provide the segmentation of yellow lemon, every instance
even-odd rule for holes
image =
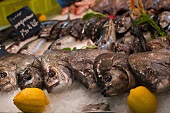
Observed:
[[[17,107],[19,109],[23,112],[39,113],[42,113],[45,109],[46,105],[49,104],[49,100],[47,98],[45,94],[41,89],[35,88],[26,88],[21,91],[15,96],[13,102],[14,100],[14,103]]]
[[[41,21],[46,21],[47,19],[46,15],[42,14],[38,14],[40,15],[36,15],[38,16],[38,20]]]
[[[139,86],[135,88],[130,90],[130,93],[127,100],[129,109],[133,112],[131,113],[155,113],[157,108],[158,103],[157,98],[154,93],[153,93],[145,87],[143,86]]]

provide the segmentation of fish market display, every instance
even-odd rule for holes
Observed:
[[[170,14],[170,2],[167,0],[154,1],[156,0],[120,0],[98,0],[100,1],[91,9],[103,13],[103,14],[95,13],[93,11],[92,17],[88,17],[91,13],[87,13],[83,18],[60,20],[51,20],[42,22],[43,28],[40,33],[24,41],[20,41],[19,38],[11,28],[7,29],[4,34],[0,32],[2,40],[0,38],[0,42],[10,53],[11,54],[0,58],[0,92],[11,92],[19,88],[23,89],[27,87],[37,87],[43,89],[48,92],[48,96],[52,98],[56,96],[62,97],[62,99],[70,100],[72,96],[76,104],[77,101],[77,106],[81,106],[81,111],[84,104],[88,105],[88,102],[78,103],[78,98],[82,99],[84,95],[89,97],[88,101],[92,103],[107,102],[114,103],[109,100],[112,97],[116,98],[115,95],[125,95],[131,89],[140,85],[142,85],[158,95],[165,94],[169,95],[170,85],[169,59],[170,53],[170,42],[169,29],[170,22],[169,18]],[[85,94],[81,94],[79,90],[86,92]],[[60,109],[64,109],[65,106],[60,107]],[[117,104],[116,101],[112,107]],[[96,98],[93,94],[98,95]],[[117,112],[120,112],[117,107]],[[72,106],[70,103],[68,106]]]
[[[135,1],[131,0],[127,3],[125,0],[121,2],[119,1],[113,1],[116,3],[118,2],[122,8],[118,9],[117,5],[111,8],[118,13],[115,13],[115,18],[101,17],[96,17],[88,18],[84,20],[80,19],[68,20],[54,20],[42,22],[44,27],[42,31],[38,34],[38,37],[29,39],[23,42],[19,40],[13,44],[9,46],[9,36],[13,40],[13,36],[11,35],[11,29],[7,29],[10,33],[6,32],[10,35],[1,35],[8,38],[4,41],[2,41],[2,45],[11,53],[20,53],[29,54],[41,57],[41,61],[40,62],[43,68],[45,74],[44,79],[46,87],[49,93],[54,87],[58,85],[60,80],[65,80],[61,77],[67,78],[67,77],[72,79],[73,74],[87,89],[93,89],[96,85],[92,86],[93,82],[97,83],[103,92],[103,95],[113,95],[115,89],[115,94],[119,94],[119,89],[121,93],[135,86],[135,79],[132,70],[138,75],[138,71],[141,72],[140,68],[137,72],[135,67],[132,63],[130,59],[128,63],[129,55],[134,54],[141,52],[142,55],[146,53],[142,52],[157,50],[168,47],[169,45],[168,27],[169,23],[168,16],[168,11],[165,12],[160,9],[170,10],[165,5],[159,2],[157,4],[159,8],[147,5],[152,1],[148,1],[144,6],[141,0]],[[84,45],[90,45],[94,44],[98,50],[91,51],[87,50],[76,50],[71,52],[61,51],[57,51],[60,49],[70,47],[65,40],[69,39],[69,37],[74,38],[76,42],[91,39]],[[111,1],[99,1],[99,4],[93,7],[97,7],[100,4],[106,4],[106,6],[111,5]],[[103,53],[102,49],[112,51],[113,55],[108,53],[100,56],[99,54]],[[116,76],[121,75],[121,80],[119,77],[114,79],[114,83],[115,84],[110,84],[112,82],[112,75]],[[117,88],[113,85],[116,85],[121,83],[122,87]],[[17,44],[19,49],[15,49],[15,51],[12,51]],[[150,35],[145,36],[144,33],[148,31]],[[169,82],[165,83],[165,87],[169,87]],[[152,91],[159,91],[160,89],[153,86],[156,89]],[[119,13],[119,10],[125,10],[122,14]],[[146,11],[151,8],[155,11]],[[159,44],[157,40],[163,40]],[[107,65],[102,62],[109,62]],[[148,30],[152,28],[153,32]],[[48,51],[47,49],[50,49],[54,51]],[[125,54],[116,54],[122,52]],[[103,65],[107,67],[103,69]],[[156,22],[155,19],[160,19]],[[14,36],[17,37],[14,31]],[[159,45],[159,48],[154,46]],[[152,39],[153,36],[156,39]],[[144,74],[139,76],[145,76]],[[138,80],[141,77],[137,77]],[[65,83],[69,83],[67,80]],[[94,78],[98,81],[93,80]],[[83,79],[84,76],[86,80]],[[110,85],[113,87],[111,89]],[[108,94],[106,90],[108,90]],[[132,69],[131,71],[130,66]],[[109,76],[108,78],[107,73]]]

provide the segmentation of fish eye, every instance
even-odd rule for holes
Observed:
[[[0,71],[0,76],[1,78],[5,78],[7,75],[7,73],[2,71]]]
[[[28,70],[25,70],[23,78],[23,80],[30,80],[32,77],[29,72],[31,70],[26,69]]]
[[[27,75],[27,74],[23,76],[22,79],[25,80],[30,80],[32,78],[31,75]]]
[[[55,71],[51,70],[49,70],[49,74],[48,72],[49,77],[54,77],[56,75]]]
[[[105,77],[104,75],[104,79],[106,82],[110,82],[112,78],[112,76],[110,75],[106,75]]]
[[[29,70],[27,70],[29,69],[25,70],[24,74],[29,74]]]

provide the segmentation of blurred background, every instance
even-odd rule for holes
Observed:
[[[7,19],[5,18],[9,15],[20,9],[25,6],[27,6],[37,15],[47,15],[47,17],[54,16],[52,15],[57,15],[61,13],[61,9],[62,9],[58,3],[57,0],[0,0],[0,27],[9,25],[9,23]]]

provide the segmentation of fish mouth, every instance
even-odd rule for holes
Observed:
[[[106,93],[106,92],[108,89],[106,86],[105,88],[101,90],[101,94],[105,97],[111,97],[111,95]]]
[[[53,82],[48,84],[47,82],[46,85],[46,89],[48,93],[51,93],[54,88],[58,85],[59,85],[59,81],[58,80],[54,80]]]
[[[17,85],[13,85],[9,82],[11,81],[9,81],[5,82],[5,83],[0,85],[0,91],[9,92],[13,90],[16,86]]]
[[[111,97],[119,94],[119,92],[112,91],[114,90],[112,86],[110,84],[109,86],[105,86],[101,91],[101,94],[105,97]],[[111,91],[111,89],[112,89],[112,90]],[[110,91],[109,92],[109,90],[110,90]]]

